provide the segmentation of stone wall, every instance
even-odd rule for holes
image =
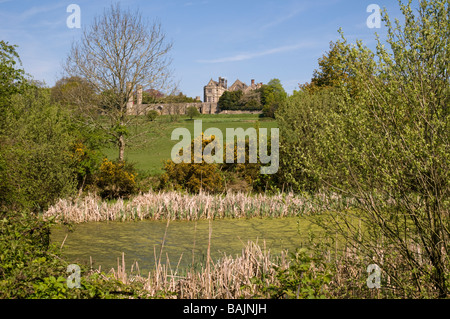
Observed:
[[[187,110],[190,106],[195,106],[201,114],[261,114],[263,111],[251,111],[229,110],[220,110],[217,103],[197,102],[199,103],[182,103],[160,104],[128,104],[128,114],[133,115],[146,115],[150,110],[154,110],[158,111],[162,115],[171,115],[175,114],[184,115],[186,114]]]
[[[148,111],[152,110],[156,110],[162,115],[167,115],[176,114],[185,115],[189,107],[192,106],[196,107],[201,114],[216,114],[220,112],[216,103],[197,102],[199,103],[181,103],[159,104],[129,104],[128,109],[129,114],[136,115],[145,115]]]

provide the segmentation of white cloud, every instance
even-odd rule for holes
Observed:
[[[209,1],[205,0],[204,1],[198,2],[188,2],[184,4],[185,7],[189,6],[204,5],[209,3]]]
[[[288,14],[275,19],[264,25],[260,28],[262,30],[277,26],[278,25],[283,23],[291,19],[297,15],[301,12],[304,11],[304,8],[299,8]]]
[[[197,60],[197,62],[202,63],[215,63],[234,62],[252,59],[255,58],[280,53],[292,51],[302,48],[311,47],[315,44],[308,42],[303,42],[293,45],[288,45],[261,51],[257,52],[252,52],[242,53],[227,57],[215,59],[207,60]]]
[[[66,5],[65,4],[61,2],[56,4],[44,6],[36,6],[32,7],[21,14],[20,17],[22,19],[27,19],[33,16],[39,14],[43,14],[63,7]],[[63,15],[66,12],[62,12]]]

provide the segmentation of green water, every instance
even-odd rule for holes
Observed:
[[[283,249],[294,251],[299,248],[307,242],[309,231],[318,231],[308,222],[297,218],[263,219],[256,218],[252,219],[228,219],[208,221],[171,221],[168,226],[160,261],[166,263],[167,255],[171,266],[174,270],[180,261],[180,268],[192,265],[194,257],[194,264],[206,261],[209,233],[211,225],[211,256],[214,261],[226,254],[234,256],[240,253],[245,244],[250,240],[256,242],[262,246],[265,242],[266,248],[270,250],[271,254],[277,254]],[[92,260],[92,266],[98,269],[101,264],[101,270],[108,271],[112,268],[117,268],[117,258],[125,254],[126,268],[128,272],[135,260],[138,262],[141,274],[145,274],[154,267],[155,259],[159,258],[162,244],[167,225],[167,221],[138,221],[136,222],[94,222],[75,225],[74,231],[69,233],[63,226],[56,226],[52,231],[52,241],[60,247],[67,233],[63,248],[63,253],[71,262],[90,265]]]

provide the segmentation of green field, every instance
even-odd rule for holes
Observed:
[[[149,121],[143,129],[149,129],[152,131],[147,136],[148,143],[139,146],[133,145],[126,148],[125,155],[125,160],[134,163],[136,168],[151,175],[156,175],[162,173],[163,161],[171,158],[171,151],[173,147],[178,141],[171,141],[171,132],[176,128],[181,127],[188,128],[193,137],[194,125],[194,121],[184,116],[179,118],[177,122],[170,122],[169,116],[160,116],[155,123]],[[278,127],[276,121],[272,119],[261,118],[257,115],[249,114],[215,114],[213,115],[202,115],[194,120],[202,120],[202,124],[203,130],[211,127],[215,127],[221,130],[225,136],[226,128],[241,128],[246,129],[255,125],[258,120],[261,128],[273,128]],[[111,146],[102,150],[105,155],[111,160],[116,159],[118,155],[118,151],[116,147]]]

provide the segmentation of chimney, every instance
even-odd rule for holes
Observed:
[[[254,86],[255,84],[255,80],[253,79],[251,79],[251,86]]]
[[[131,82],[127,82],[126,85],[126,93],[128,96],[128,100],[126,105],[127,109],[127,113],[130,115],[133,107],[133,101],[132,86]]]
[[[142,85],[138,85],[137,88],[137,105],[141,105],[142,104],[143,90]]]

